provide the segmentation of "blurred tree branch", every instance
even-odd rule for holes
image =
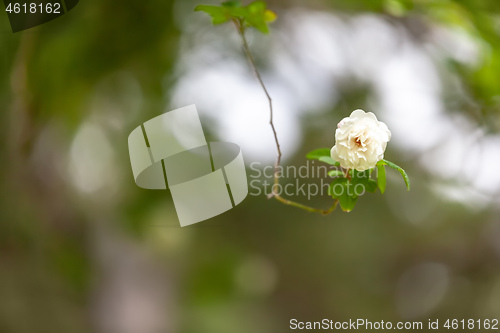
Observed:
[[[232,19],[242,40],[244,52],[254,73],[268,100],[269,106],[270,118],[269,123],[272,129],[273,134],[277,151],[277,156],[274,168],[274,182],[271,193],[268,196],[269,199],[274,198],[284,204],[289,205],[311,212],[319,213],[325,215],[330,214],[336,207],[339,201],[335,198],[333,204],[330,208],[325,210],[316,208],[283,198],[279,193],[279,180],[280,174],[279,170],[282,154],[276,129],[274,124],[273,117],[274,115],[272,99],[265,85],[259,72],[254,58],[250,50],[245,34],[245,23],[240,19]]]

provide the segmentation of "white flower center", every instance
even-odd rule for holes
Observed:
[[[363,143],[361,139],[359,136],[354,139],[354,143],[357,147],[362,148],[364,145],[364,141]]]

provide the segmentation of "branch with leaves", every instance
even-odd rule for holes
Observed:
[[[271,127],[277,152],[276,161],[274,167],[274,180],[271,192],[268,196],[288,205],[294,206],[310,212],[320,213],[326,215],[332,212],[339,203],[344,211],[351,211],[354,207],[358,197],[366,192],[375,192],[377,188],[384,194],[386,184],[385,175],[385,164],[400,171],[409,190],[410,186],[408,176],[403,169],[391,162],[381,159],[380,155],[376,163],[366,170],[360,166],[343,163],[332,158],[333,150],[326,148],[315,150],[307,154],[307,158],[321,161],[339,168],[328,173],[334,179],[329,188],[329,194],[334,200],[333,205],[328,209],[321,209],[302,204],[282,197],[279,190],[280,167],[282,154],[277,132],[273,121],[274,113],[272,99],[260,74],[246,38],[245,33],[248,28],[254,28],[265,34],[269,33],[269,23],[273,22],[277,17],[275,13],[268,9],[265,1],[256,1],[244,7],[239,1],[226,1],[219,6],[207,5],[198,5],[194,11],[202,11],[211,16],[214,25],[232,22],[235,26],[241,38],[244,52],[253,71],[269,103],[269,123]],[[377,170],[377,181],[371,179],[375,166]],[[359,136],[353,140],[355,145],[363,144]],[[363,188],[362,192],[357,190]]]

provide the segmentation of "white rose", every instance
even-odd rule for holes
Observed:
[[[342,167],[348,169],[355,169],[359,171],[370,169],[375,167],[377,162],[383,159],[386,147],[391,137],[391,133],[385,123],[378,121],[375,115],[370,112],[367,113],[359,109],[352,112],[350,116],[343,119],[338,125],[335,135],[336,143],[331,150],[331,158],[339,162]]]

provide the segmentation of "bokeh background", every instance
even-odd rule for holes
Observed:
[[[268,6],[279,15],[270,35],[249,32],[250,45],[276,106],[276,123],[284,154],[283,165],[304,166],[306,153],[316,148],[333,146],[336,123],[358,107],[375,113],[393,131],[386,158],[406,168],[413,188],[408,193],[398,173],[388,169],[388,191],[363,196],[352,213],[337,211],[324,218],[252,194],[234,210],[191,227],[180,228],[169,192],[144,190],[134,184],[127,148],[127,135],[141,123],[168,110],[196,103],[208,140],[239,143],[247,165],[272,165],[276,154],[268,120],[267,102],[245,59],[237,33],[231,25],[213,27],[208,16],[192,11],[199,2],[194,0],[96,1],[83,1],[69,13],[47,24],[13,35],[5,12],[0,18],[0,333],[50,332],[157,333],[287,332],[292,317],[301,321],[365,319],[376,321],[413,321],[500,318],[500,3],[496,0],[268,0]],[[325,195],[308,199],[298,195],[292,199],[326,208],[331,200]],[[255,169],[248,167],[248,176],[255,176]]]

